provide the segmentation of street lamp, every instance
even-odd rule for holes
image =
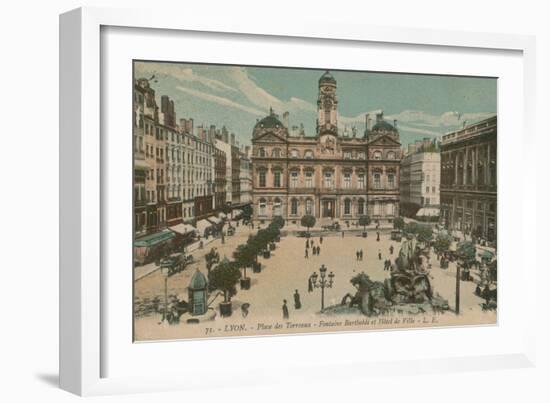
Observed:
[[[310,280],[312,284],[315,288],[321,288],[321,311],[325,310],[324,309],[324,288],[332,288],[333,284],[333,280],[335,276],[332,271],[326,276],[327,268],[323,263],[319,270],[320,276],[315,272],[310,276]],[[327,279],[328,276],[328,281]]]

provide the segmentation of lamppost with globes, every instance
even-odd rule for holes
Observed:
[[[333,284],[333,280],[335,276],[332,270],[328,275],[326,274],[327,270],[326,266],[323,263],[319,270],[320,276],[315,272],[310,276],[311,284],[316,288],[321,288],[321,311],[325,310],[324,309],[324,288],[332,288]]]

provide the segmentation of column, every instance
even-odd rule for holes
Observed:
[[[490,143],[488,143],[487,146],[487,152],[486,167],[485,171],[486,177],[486,182],[485,180],[486,185],[491,185],[491,156],[490,158],[491,148]]]
[[[458,183],[458,152],[455,152],[455,170],[454,181],[454,185],[457,185]]]

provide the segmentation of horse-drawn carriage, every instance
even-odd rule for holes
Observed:
[[[160,264],[161,270],[166,270],[169,276],[180,272],[184,270],[189,264],[193,263],[194,259],[192,255],[186,255],[182,253],[173,253],[161,259]]]

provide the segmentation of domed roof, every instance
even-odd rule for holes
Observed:
[[[322,83],[331,83],[336,84],[336,82],[335,78],[331,75],[329,71],[328,70],[320,77],[319,81],[320,85]]]
[[[256,126],[258,127],[265,128],[279,128],[283,126],[283,125],[279,119],[274,115],[269,115],[257,122]]]
[[[189,289],[194,290],[203,290],[207,288],[208,283],[206,278],[198,269],[194,274],[189,285]]]
[[[382,120],[374,125],[372,129],[372,131],[396,131],[396,128],[386,121]]]

